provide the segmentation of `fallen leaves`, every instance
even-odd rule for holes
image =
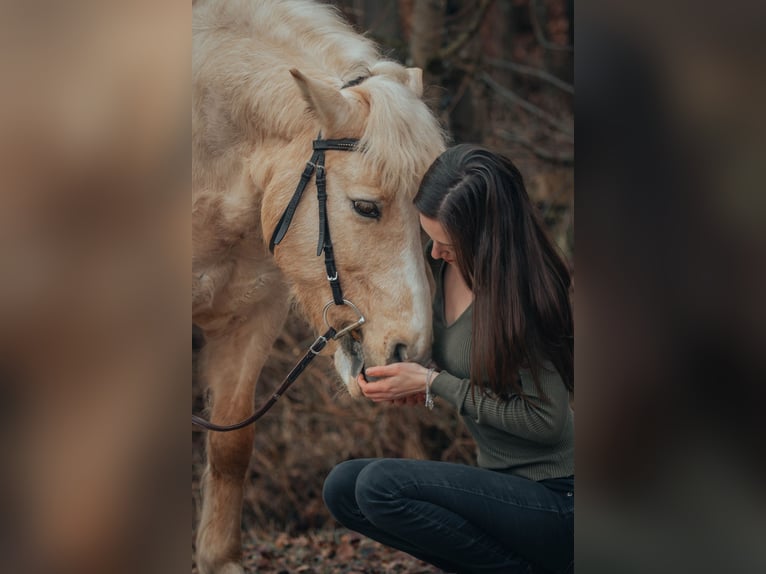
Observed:
[[[248,573],[269,574],[438,574],[440,570],[406,554],[380,544],[357,533],[339,528],[337,529],[323,529],[293,537],[284,532],[276,533],[271,540],[262,539],[258,541],[253,538],[244,545],[243,565]],[[197,574],[197,568],[193,565],[191,574]]]

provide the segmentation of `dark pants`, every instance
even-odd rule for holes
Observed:
[[[399,549],[449,572],[470,573],[492,573],[567,572],[573,560],[574,477],[560,478],[536,482],[513,475],[460,464],[406,459],[358,459],[344,462],[334,468],[325,481],[323,495],[326,505],[335,518],[345,526],[389,546]]]

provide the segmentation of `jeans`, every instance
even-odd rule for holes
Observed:
[[[453,463],[403,459],[355,459],[338,464],[326,478],[323,493],[324,500],[332,515],[344,526],[385,544],[408,553],[447,572],[470,573],[557,573],[571,571],[573,560],[574,477],[552,479],[536,482],[512,474]]]

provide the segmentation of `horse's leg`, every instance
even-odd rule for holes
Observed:
[[[201,574],[242,574],[241,559],[241,517],[244,483],[251,455],[254,436],[253,426],[227,433],[207,432],[207,464],[202,483],[202,510],[197,536],[197,562]],[[247,417],[254,412],[253,400],[255,384],[275,339],[281,329],[288,311],[287,300],[271,300],[258,309],[253,318],[225,336],[208,340],[204,350],[203,375],[211,391],[212,405],[209,418],[217,424],[231,424]]]

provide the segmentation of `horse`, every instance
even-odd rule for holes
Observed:
[[[382,57],[374,43],[353,30],[333,7],[308,0],[197,0],[193,6],[192,93],[192,315],[192,322],[204,333],[205,343],[200,359],[200,374],[209,391],[208,415],[214,423],[228,425],[251,415],[256,381],[293,304],[317,333],[331,326],[347,335],[327,342],[338,376],[353,397],[361,395],[355,379],[365,366],[403,360],[426,362],[430,354],[431,330],[429,277],[425,268],[417,214],[411,202],[421,177],[445,146],[445,133],[422,99],[422,72]],[[241,574],[241,520],[243,489],[254,437],[252,426],[230,433],[207,433],[206,466],[202,483],[203,500],[197,538],[197,564],[202,574]],[[314,194],[312,182],[295,195],[304,169],[327,192]],[[324,164],[316,159],[317,142],[336,142],[322,152]]]

